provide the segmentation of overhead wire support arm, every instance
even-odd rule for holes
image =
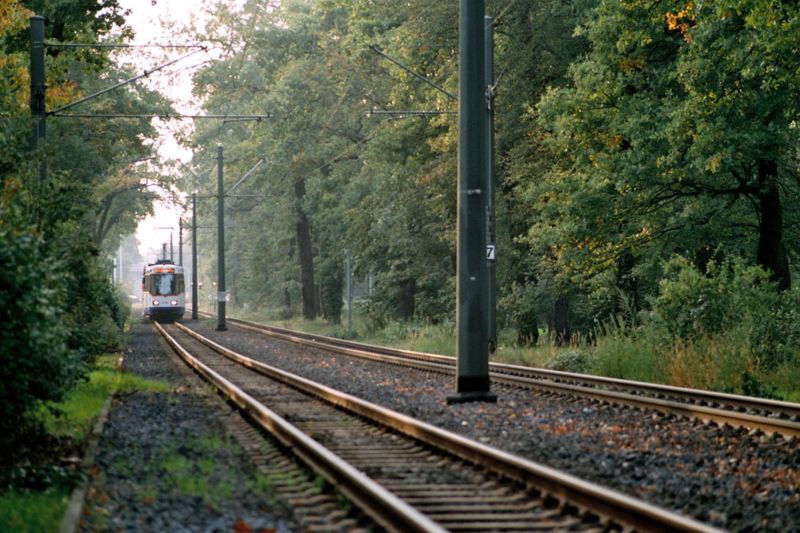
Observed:
[[[263,157],[244,175],[230,188],[226,194],[226,196],[230,196],[233,191],[259,167],[264,161]]]
[[[377,110],[371,109],[364,114],[368,118],[375,115],[387,115],[400,117],[405,116],[433,116],[446,114],[450,114],[454,115],[458,113],[457,111],[448,111],[434,110],[426,111],[404,110]]]
[[[424,76],[415,72],[404,64],[383,52],[378,46],[373,44],[374,45],[369,45],[370,50],[385,58],[399,67],[413,76],[419,79],[447,96],[454,101],[458,101],[458,97],[437,84],[433,82]]]
[[[145,70],[143,73],[113,85],[109,87],[54,110],[47,113],[48,115],[55,116],[64,111],[118,88],[138,80],[151,74],[159,71],[199,52],[208,49],[204,47],[192,51],[177,58],[154,68],[150,70]]]

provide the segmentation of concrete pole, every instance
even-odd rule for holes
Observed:
[[[192,196],[192,312],[191,316],[192,320],[198,320],[198,286],[197,263],[197,228],[196,215],[197,193],[193,191]]]
[[[38,180],[40,185],[46,181],[47,168],[43,152],[44,143],[46,135],[46,85],[45,72],[44,17],[38,16],[32,16],[29,21],[30,25],[30,78],[31,82],[30,101],[30,108],[33,122],[32,149],[41,153],[37,155],[40,159]]]
[[[179,254],[178,253],[179,260],[178,258],[178,263],[181,267],[183,264],[183,222],[182,218],[179,218],[179,243],[178,248]]]
[[[486,189],[486,236],[487,242],[486,256],[488,273],[487,280],[488,306],[487,310],[488,332],[488,348],[490,353],[494,353],[497,345],[496,304],[496,251],[495,197],[494,130],[494,56],[493,18],[486,16],[484,20],[484,51],[485,55],[484,74],[486,89],[486,134],[487,166],[485,191]]]
[[[216,329],[218,331],[226,331],[226,299],[225,276],[224,235],[224,195],[223,164],[223,147],[220,143],[217,148],[218,178],[218,192],[217,196],[218,202],[218,261],[217,310],[218,323]]]
[[[486,109],[484,71],[484,0],[461,0],[459,27],[460,56],[459,67],[459,112],[457,262],[457,348],[456,394],[447,398],[448,403],[479,401],[496,401],[496,396],[489,392],[488,361],[486,227]]]

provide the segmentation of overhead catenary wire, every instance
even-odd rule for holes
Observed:
[[[125,80],[75,101],[47,113],[49,116],[55,116],[60,113],[94,98],[142,78],[150,75],[197,53],[206,50],[206,47],[194,50],[175,59],[149,70],[145,70],[140,74]]]
[[[218,114],[182,114],[168,113],[136,114],[112,114],[108,113],[104,114],[69,113],[52,115],[58,118],[99,118],[104,119],[117,118],[140,119],[150,119],[154,118],[167,119],[221,119],[229,121],[253,121],[260,122],[263,120],[273,118],[271,113],[260,115],[240,115]]]
[[[456,96],[439,85],[430,80],[424,76],[414,71],[399,61],[385,53],[376,45],[369,45],[369,49],[381,56],[385,58],[413,76],[441,92],[456,102],[458,99]]]
[[[139,49],[149,48],[166,49],[183,49],[206,48],[208,45],[198,44],[183,44],[179,45],[167,44],[128,44],[106,43],[62,43],[50,41],[45,41],[45,46],[52,48],[104,48]]]

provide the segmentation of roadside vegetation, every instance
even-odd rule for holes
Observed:
[[[82,458],[88,439],[105,402],[114,394],[141,391],[166,392],[169,386],[160,382],[145,379],[118,369],[119,353],[98,356],[83,381],[68,391],[62,401],[41,403],[31,416],[31,426],[25,440],[27,446],[15,450],[14,464],[3,464],[0,470],[0,522],[7,531],[30,532],[57,531],[63,518],[72,490],[82,481],[85,474],[79,470],[79,462]]]
[[[129,67],[112,62],[109,48],[60,48],[53,43],[76,42],[89,45],[113,38],[124,41],[131,35],[117,0],[67,2],[0,0],[0,385],[0,495],[19,498],[16,488],[68,487],[71,470],[58,464],[37,465],[51,447],[51,458],[74,456],[84,436],[78,412],[86,408],[86,424],[97,412],[91,395],[107,396],[110,390],[125,384],[103,383],[104,370],[95,366],[100,356],[123,348],[130,301],[111,279],[112,259],[122,237],[133,232],[138,221],[152,211],[156,194],[148,187],[169,182],[145,162],[153,158],[157,132],[148,121],[107,121],[100,126],[96,121],[46,117],[47,140],[32,147],[31,102],[51,111],[131,76]],[[143,87],[113,92],[100,101],[92,100],[82,105],[82,112],[166,112],[170,107],[160,95]],[[34,15],[45,17],[45,94],[35,93],[31,99],[29,18]],[[66,416],[56,417],[57,408],[63,408]]]

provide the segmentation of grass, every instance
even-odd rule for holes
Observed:
[[[98,357],[93,369],[89,374],[87,382],[81,383],[69,393],[62,402],[45,405],[40,411],[40,416],[44,423],[47,434],[70,437],[80,442],[84,440],[108,396],[114,393],[125,393],[136,391],[166,392],[169,388],[166,384],[142,378],[134,374],[119,371],[116,367],[120,356],[112,355]]]
[[[218,507],[223,501],[231,498],[233,493],[233,487],[230,481],[213,475],[220,465],[212,457],[214,451],[225,449],[235,452],[241,450],[236,443],[214,436],[197,438],[182,446],[180,450],[172,448],[164,450],[164,454],[160,462],[160,468],[165,472],[165,481],[167,489],[181,495],[198,497],[202,499],[207,506]],[[190,459],[185,453],[189,453],[196,459]]]
[[[48,436],[55,439],[70,439],[81,449],[106,400],[111,394],[138,390],[153,391],[166,391],[169,387],[163,383],[145,379],[117,369],[118,355],[107,355],[98,358],[86,381],[80,383],[70,391],[62,402],[52,403],[42,407],[37,414]],[[47,482],[37,489],[13,487],[0,494],[0,531],[29,532],[57,531],[59,527],[74,485],[79,476],[58,464],[27,465],[26,470],[35,472]]]
[[[0,531],[6,532],[39,532],[58,531],[71,491],[61,488],[52,491],[44,492],[18,492],[12,491],[0,497]]]

